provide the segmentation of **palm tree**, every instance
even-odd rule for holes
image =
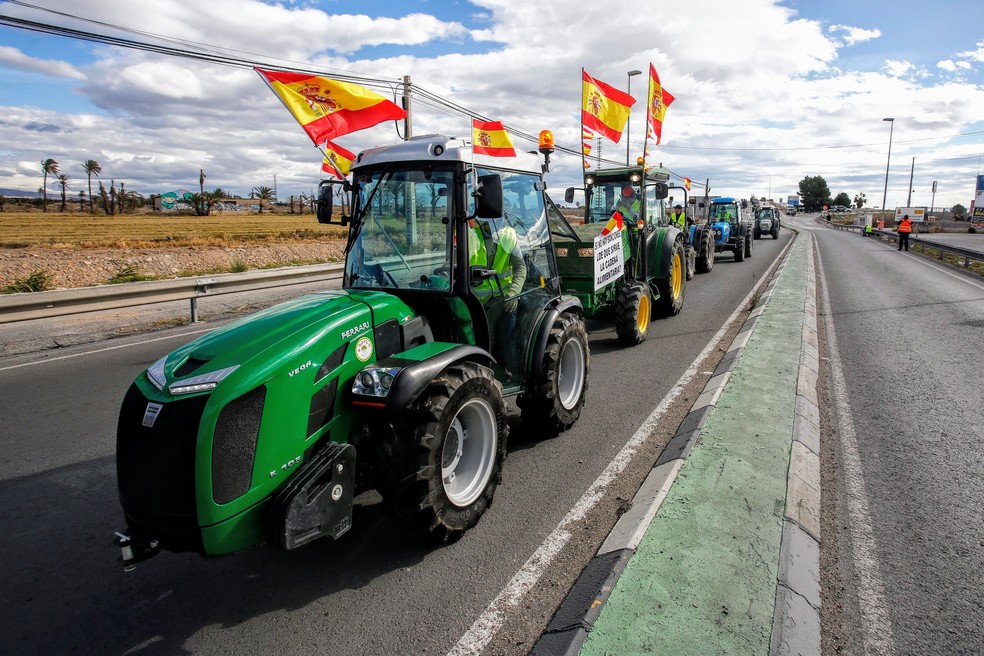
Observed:
[[[58,174],[57,178],[58,182],[61,187],[61,199],[62,199],[60,211],[64,213],[66,210],[66,196],[68,184],[70,177],[66,174]]]
[[[50,174],[54,175],[58,173],[59,169],[57,161],[51,158],[41,161],[42,169],[44,176],[44,183],[41,189],[43,194],[43,204],[44,212],[47,212],[47,176]]]
[[[262,213],[263,205],[264,200],[269,203],[274,199],[274,193],[273,189],[267,186],[260,186],[252,188],[252,193],[259,201],[259,213]]]
[[[82,162],[82,166],[87,175],[88,179],[89,208],[90,214],[93,213],[92,198],[91,180],[93,176],[98,178],[101,172],[101,166],[96,160],[88,159]]]

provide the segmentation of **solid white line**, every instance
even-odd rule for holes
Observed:
[[[770,266],[724,324],[668,393],[574,506],[449,652],[447,656],[464,656],[481,654],[505,622],[508,610],[519,605],[524,597],[532,588],[566,545],[572,534],[570,529],[583,519],[604,495],[607,489],[630,462],[639,448],[656,428],[663,416],[685,387],[698,374],[698,365],[709,356],[737,320],[740,314],[776,267]],[[779,257],[784,258],[795,240],[791,239]]]
[[[72,354],[53,357],[4,367],[0,367],[0,372],[24,367],[37,365],[85,356],[135,346],[166,340],[189,336],[214,330],[215,326],[167,336],[146,339],[139,341],[116,345]]]
[[[848,523],[857,582],[859,609],[863,619],[860,626],[865,654],[891,654],[894,648],[892,626],[885,597],[872,527],[855,428],[853,424],[846,383],[843,376],[842,363],[833,324],[827,287],[825,283],[820,286],[824,312],[833,389],[832,398],[836,412],[842,455],[843,476],[847,493]],[[817,264],[821,280],[825,280],[822,261],[818,250]]]

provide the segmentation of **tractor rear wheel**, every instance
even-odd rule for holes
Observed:
[[[554,436],[568,429],[578,420],[585,402],[590,362],[587,332],[582,318],[574,313],[566,312],[561,314],[550,328],[539,377],[531,381],[527,391],[517,399],[523,421],[530,427],[549,436]]]
[[[385,501],[414,531],[439,541],[453,541],[475,524],[491,504],[494,493],[500,481],[508,432],[501,386],[488,368],[469,361],[447,368],[432,380],[401,421],[395,423],[396,440],[407,447],[388,468],[397,478],[383,488]]]
[[[735,262],[742,262],[745,257],[745,236],[736,236],[734,244],[734,258]]]
[[[750,258],[752,255],[753,240],[747,237],[747,232],[746,234],[745,245],[745,249],[744,253],[746,258]]]
[[[655,311],[655,316],[675,316],[681,311],[684,303],[685,287],[684,272],[685,262],[682,242],[678,240],[673,243],[668,276],[654,280],[659,293],[659,297],[654,305]]]
[[[700,246],[696,262],[696,271],[699,273],[707,273],[711,271],[714,263],[715,255],[715,250],[713,240],[713,235],[710,230],[704,229],[700,234],[699,242]]]
[[[615,327],[619,342],[626,345],[637,345],[646,339],[652,313],[652,304],[650,291],[646,283],[635,281],[621,286],[614,306],[615,316]]]

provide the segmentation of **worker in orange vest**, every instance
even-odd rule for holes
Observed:
[[[904,246],[905,250],[909,251],[909,237],[913,229],[912,223],[907,214],[904,215],[902,220],[897,227],[897,230],[899,238],[899,243],[898,250],[902,251]]]

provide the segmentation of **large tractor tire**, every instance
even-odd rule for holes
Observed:
[[[696,269],[697,273],[707,273],[711,271],[713,267],[715,256],[715,249],[713,239],[713,233],[709,230],[705,230],[700,233],[699,243],[700,242],[696,263]]]
[[[745,257],[745,236],[736,236],[734,246],[734,262],[742,262]]]
[[[491,504],[494,493],[500,481],[508,431],[501,386],[489,368],[474,363],[466,362],[447,368],[431,381],[425,391],[395,426],[396,443],[405,447],[392,450],[394,459],[388,468],[397,477],[383,488],[384,500],[405,521],[412,531],[441,542],[453,541],[475,524]]]
[[[754,239],[760,239],[762,235],[761,230],[757,222],[754,229]]]
[[[745,245],[745,251],[744,249],[745,258],[750,258],[752,255],[753,239],[749,238],[746,230]]]
[[[531,381],[527,391],[517,399],[523,421],[532,429],[547,436],[554,436],[570,428],[579,418],[585,402],[590,366],[590,357],[587,332],[582,318],[574,313],[566,312],[561,314],[550,329],[539,378]]]
[[[677,315],[683,308],[685,292],[685,257],[683,243],[679,240],[674,242],[671,255],[669,273],[665,278],[661,278],[654,281],[660,296],[654,304],[654,316],[666,317]]]
[[[621,286],[614,306],[615,316],[615,329],[619,342],[625,345],[635,345],[644,341],[647,337],[652,311],[652,302],[649,288],[646,283],[635,281]]]
[[[779,235],[780,227],[778,222],[774,222],[772,229],[771,234],[774,240],[777,240]]]

